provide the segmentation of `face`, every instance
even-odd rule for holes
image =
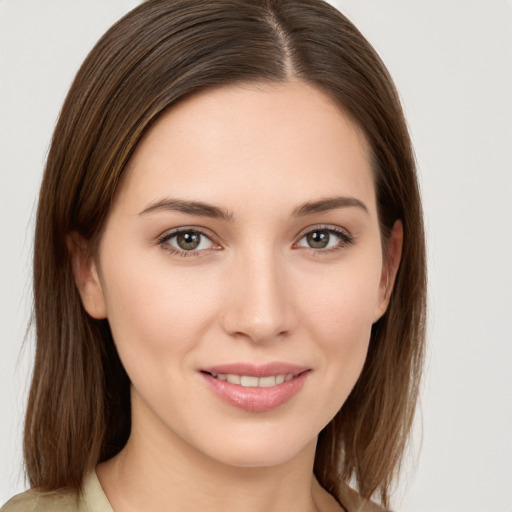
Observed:
[[[139,144],[127,168],[104,231],[97,254],[79,284],[85,308],[95,318],[108,318],[119,354],[132,383],[133,436],[140,432],[166,443],[184,443],[210,458],[237,466],[266,466],[290,460],[313,442],[343,404],[363,369],[372,325],[385,311],[387,274],[384,269],[369,151],[364,136],[341,110],[322,92],[299,81],[285,84],[226,87],[201,93],[176,105],[161,116]]]

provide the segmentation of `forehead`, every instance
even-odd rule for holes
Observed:
[[[370,153],[364,134],[343,110],[328,96],[315,87],[302,82],[287,82],[276,84],[256,84],[229,86],[201,92],[182,101],[165,111],[150,128],[138,145],[126,168],[119,196],[140,206],[157,195],[165,194],[203,201],[229,203],[228,207],[246,206],[247,200],[275,201],[297,203],[309,200],[314,196],[345,194],[363,197],[368,202],[373,203],[374,195]]]

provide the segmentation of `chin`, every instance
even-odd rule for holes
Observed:
[[[314,455],[317,440],[317,436],[290,436],[289,431],[280,436],[278,432],[271,432],[270,428],[264,434],[256,432],[248,433],[244,435],[239,433],[230,435],[222,439],[213,439],[203,442],[204,449],[196,445],[197,448],[212,459],[226,465],[242,468],[257,468],[277,466],[282,465],[301,457]]]

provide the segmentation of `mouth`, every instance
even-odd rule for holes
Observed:
[[[252,387],[269,388],[289,381],[294,378],[293,373],[265,376],[267,377],[261,377],[245,375],[214,373],[208,373],[214,378],[219,380],[228,382],[232,384],[244,387]]]
[[[279,363],[260,366],[241,364],[219,366],[200,370],[201,374],[211,390],[226,403],[249,412],[264,412],[278,408],[290,400],[301,390],[311,372],[311,368]]]

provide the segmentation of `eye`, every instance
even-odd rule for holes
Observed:
[[[183,255],[192,254],[211,249],[217,249],[221,247],[216,244],[205,234],[199,230],[186,228],[184,229],[178,229],[166,234],[159,239],[158,243],[168,250],[172,252],[178,253]]]
[[[317,250],[325,250],[334,249],[353,244],[353,237],[344,231],[338,228],[326,227],[322,227],[311,230],[301,237],[296,246]]]

